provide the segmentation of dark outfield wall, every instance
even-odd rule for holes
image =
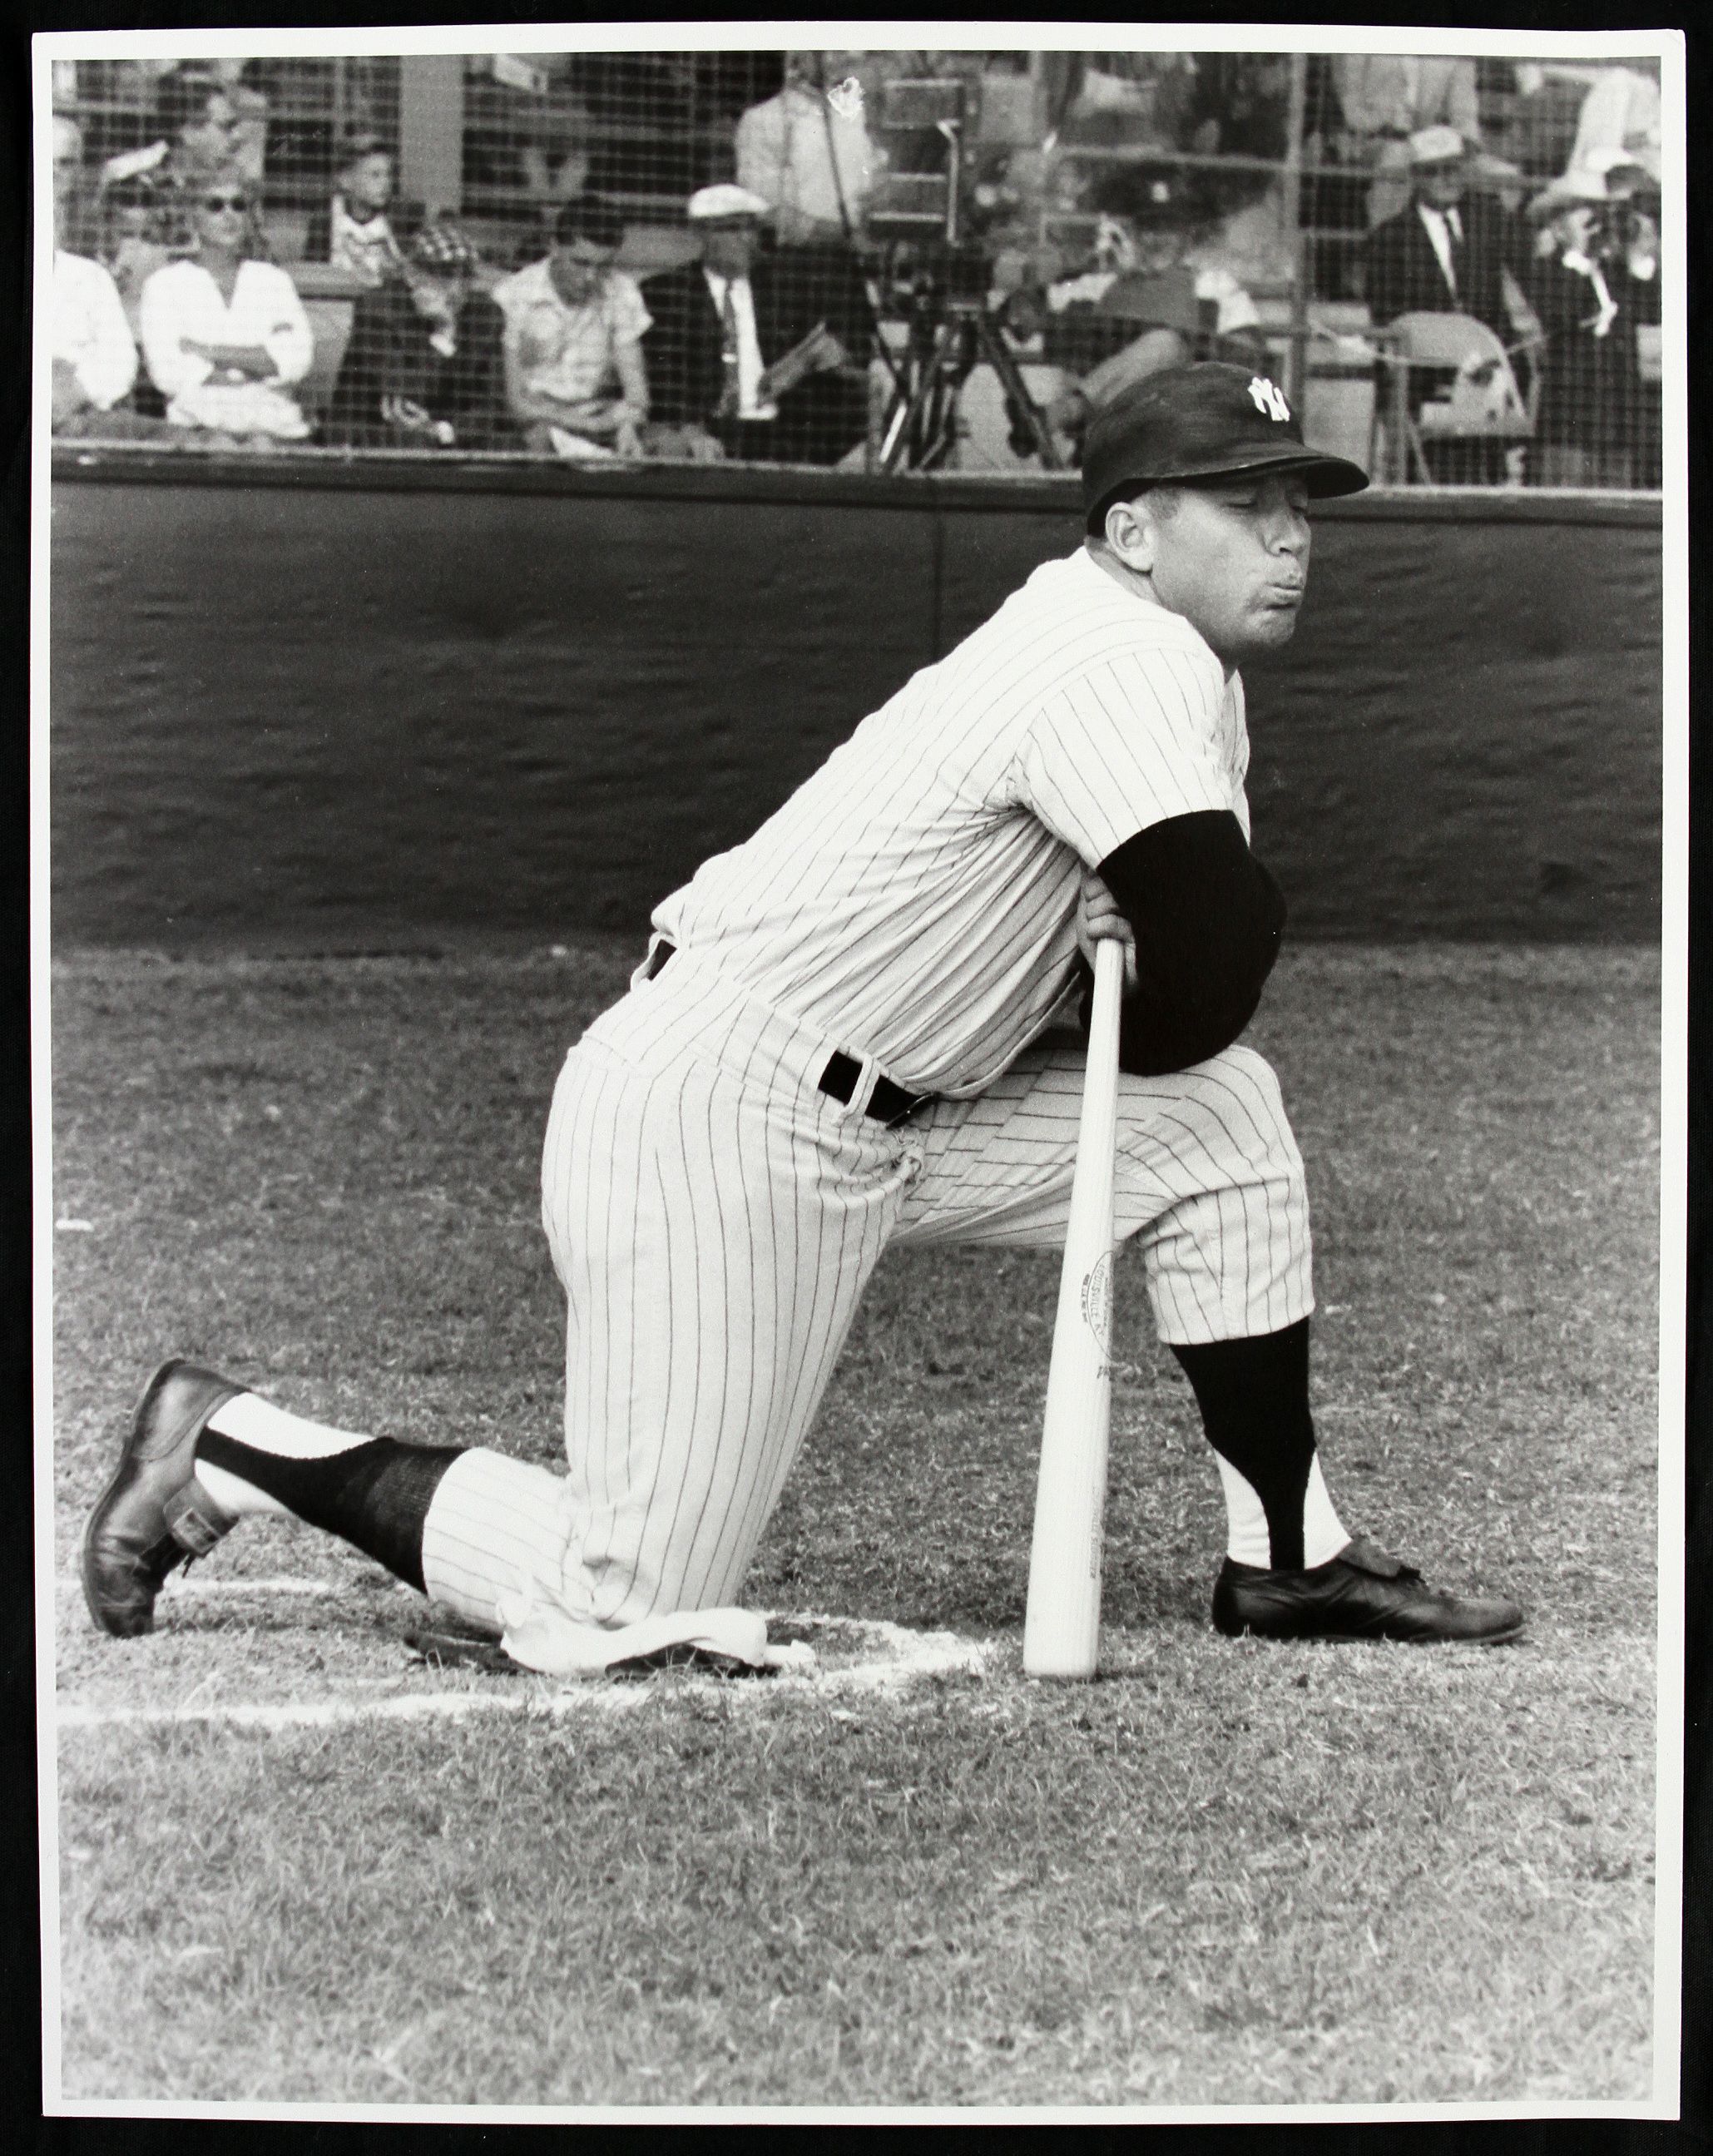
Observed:
[[[57,456],[53,509],[52,821],[54,932],[61,943],[329,949],[418,945],[454,935],[643,929],[649,907],[711,850],[741,839],[871,706],[975,624],[1035,564],[1077,542],[1074,491],[1038,483],[673,470],[639,474],[375,462],[267,467],[87,452]],[[1373,496],[1321,511],[1310,598],[1290,651],[1249,674],[1255,843],[1287,891],[1298,935],[1650,939],[1658,933],[1661,752],[1659,506],[1610,499]]]

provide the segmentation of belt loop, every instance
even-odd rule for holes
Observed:
[[[633,989],[638,988],[651,981],[657,976],[674,948],[662,935],[655,934],[651,937],[645,957],[631,974],[628,985]]]
[[[880,1064],[873,1056],[866,1055],[861,1059],[861,1071],[854,1106],[859,1101],[864,1116],[874,1115],[874,1096],[883,1075]]]
[[[891,1129],[908,1119],[926,1096],[910,1094],[887,1076],[876,1058],[870,1055],[859,1056],[840,1050],[830,1056],[818,1080],[818,1090],[844,1106],[849,1116],[872,1119]]]
[[[877,1060],[869,1054],[853,1056],[857,1070],[849,1103],[849,1112],[854,1116],[869,1117],[873,1112],[873,1096],[882,1074]]]

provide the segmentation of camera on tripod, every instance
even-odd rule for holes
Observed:
[[[888,247],[884,285],[890,309],[909,324],[902,367],[895,369],[894,395],[881,428],[875,459],[883,470],[936,470],[950,460],[958,438],[957,399],[968,375],[982,362],[992,367],[1003,388],[1014,452],[1037,457],[1044,470],[1059,470],[1061,460],[1044,414],[1024,383],[1013,354],[988,305],[993,265],[985,251],[962,237],[963,143],[971,107],[970,87],[958,80],[899,80],[883,87],[877,126],[891,141],[896,166],[886,177],[869,208],[868,234]]]
[[[894,255],[889,282],[890,295],[899,312],[912,315],[948,309],[967,311],[984,307],[993,276],[991,259],[977,246],[950,247],[938,239],[903,247]]]

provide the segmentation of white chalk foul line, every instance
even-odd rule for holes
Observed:
[[[274,1701],[187,1701],[156,1707],[68,1702],[56,1707],[55,1722],[61,1729],[195,1724],[266,1729],[347,1726],[367,1722],[456,1720],[485,1712],[521,1714],[556,1719],[579,1713],[630,1711],[660,1692],[654,1682],[596,1678],[568,1684],[521,1674],[501,1678],[497,1687]],[[853,1661],[822,1661],[818,1667],[730,1679],[685,1667],[670,1672],[671,1687],[721,1688],[721,1696],[749,1707],[780,1694],[897,1696],[923,1677],[977,1673],[989,1666],[998,1646],[947,1632],[917,1632],[885,1620],[796,1614],[774,1620],[794,1632],[830,1633],[833,1652],[839,1635],[856,1635],[869,1652]]]
[[[479,1712],[529,1712],[556,1717],[587,1709],[626,1709],[641,1703],[643,1689],[590,1687],[572,1694],[532,1685],[527,1690],[401,1694],[379,1698],[340,1698],[267,1702],[237,1702],[149,1707],[70,1704],[58,1708],[56,1723],[62,1728],[201,1724],[264,1729],[329,1727],[373,1722],[461,1719]]]

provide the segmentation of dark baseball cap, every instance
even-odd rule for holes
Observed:
[[[1082,469],[1085,512],[1089,528],[1096,530],[1112,501],[1157,484],[1187,484],[1265,473],[1300,472],[1315,499],[1353,494],[1368,485],[1367,474],[1345,459],[1309,449],[1282,392],[1271,379],[1240,367],[1211,361],[1163,370],[1121,393],[1096,414],[1086,434]]]

